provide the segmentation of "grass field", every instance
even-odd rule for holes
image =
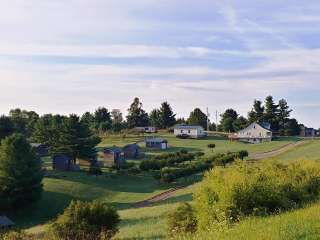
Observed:
[[[16,222],[17,226],[24,228],[36,233],[44,231],[45,225],[63,211],[72,199],[89,200],[98,199],[110,203],[118,209],[122,219],[118,239],[164,239],[166,232],[165,222],[168,211],[174,208],[179,201],[192,201],[192,194],[195,184],[189,187],[178,191],[176,195],[165,201],[154,206],[143,208],[133,208],[134,203],[144,200],[175,186],[175,184],[169,185],[159,184],[150,174],[146,173],[135,175],[123,174],[108,172],[98,177],[86,175],[86,172],[58,172],[48,171],[48,175],[43,179],[44,191],[42,199],[38,202],[27,208],[20,210],[9,216]],[[170,147],[166,152],[172,152],[184,149],[191,151],[202,151],[208,154],[220,152],[246,150],[250,153],[259,153],[271,151],[287,144],[297,139],[289,139],[254,145],[235,142],[231,142],[220,137],[210,137],[200,140],[182,139],[178,139],[169,134],[160,135],[167,139]],[[103,139],[99,147],[114,146],[123,146],[129,143],[139,142],[143,140],[145,136],[127,136],[124,138],[120,136],[110,136]],[[141,143],[142,149],[148,158],[154,154],[158,154],[163,151],[145,149]],[[216,144],[216,148],[212,151],[206,146],[210,143]],[[313,156],[317,155],[316,145],[312,145],[308,151],[312,152],[311,149],[315,152]],[[47,166],[50,166],[49,159],[46,159]]]

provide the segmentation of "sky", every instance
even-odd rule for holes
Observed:
[[[294,111],[292,116],[308,126],[320,128],[320,2],[316,0],[262,0],[256,1],[246,0],[58,0],[0,0],[0,114],[8,114],[9,110],[16,107],[36,111],[40,113],[80,114],[86,111],[93,111],[101,105],[111,109],[121,109],[124,114],[135,96],[139,97],[147,111],[159,106],[162,101],[169,101],[178,117],[187,117],[192,109],[199,106],[204,112],[208,106],[213,121],[216,110],[221,113],[228,108],[233,108],[245,117],[252,106],[254,99],[262,100],[269,95],[273,95],[276,101],[284,97]]]

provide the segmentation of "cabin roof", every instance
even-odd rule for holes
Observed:
[[[177,125],[173,128],[178,129],[203,129],[203,127],[198,125]]]

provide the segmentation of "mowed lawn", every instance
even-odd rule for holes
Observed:
[[[320,140],[310,140],[305,143],[297,147],[277,156],[269,159],[267,160],[276,160],[284,162],[285,161],[305,160],[320,160]]]

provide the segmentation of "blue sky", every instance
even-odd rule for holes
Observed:
[[[245,116],[250,109],[254,98],[261,99],[270,94],[277,99],[286,98],[294,111],[293,116],[307,125],[320,128],[320,94],[320,2],[316,0],[300,1],[286,0],[282,1],[268,0],[255,1],[243,0],[226,1],[220,0],[127,0],[1,0],[0,15],[0,113],[8,114],[9,109],[16,107],[35,110],[41,113],[82,113],[87,110],[92,111],[99,106],[121,109],[124,113],[135,96],[140,96],[148,112],[165,100],[169,101],[179,116],[187,116],[194,107],[208,108],[212,113],[217,110],[221,112],[230,106]]]

